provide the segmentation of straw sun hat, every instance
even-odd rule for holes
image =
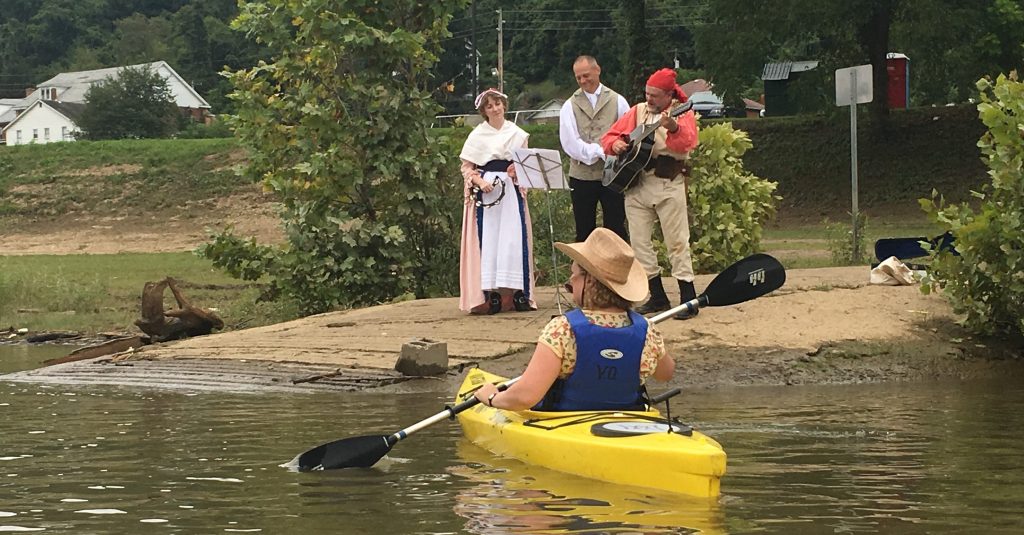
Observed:
[[[597,227],[584,242],[572,243],[555,242],[555,247],[577,262],[583,269],[625,300],[632,302],[642,301],[648,295],[648,280],[645,272],[635,257],[629,245],[613,232],[603,227]]]

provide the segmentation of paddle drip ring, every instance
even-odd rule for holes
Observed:
[[[483,202],[482,197],[482,189],[476,185],[472,186],[471,191],[474,196],[476,206],[479,207],[487,208],[495,206],[501,202],[506,192],[506,186],[504,181],[496,175],[491,185],[497,188],[501,187],[497,198],[491,202]]]

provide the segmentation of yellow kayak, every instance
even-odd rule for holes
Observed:
[[[726,472],[726,453],[715,440],[686,426],[674,424],[672,434],[658,411],[592,411],[568,412],[507,411],[478,404],[457,415],[466,438],[490,452],[559,471],[608,482],[652,488],[699,497],[717,497],[720,493],[720,479]],[[465,401],[481,384],[504,382],[505,378],[477,369],[469,371],[456,397],[456,402]]]

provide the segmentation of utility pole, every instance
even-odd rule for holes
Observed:
[[[472,94],[474,97],[480,92],[479,87],[479,56],[477,48],[476,33],[476,10],[475,8],[476,4],[475,0],[471,4],[470,8],[471,28],[472,66],[472,86],[473,90]]]
[[[504,93],[503,86],[503,24],[502,9],[497,9],[498,23],[497,29],[498,37],[498,88],[499,92]]]

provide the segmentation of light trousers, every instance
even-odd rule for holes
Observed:
[[[690,236],[688,218],[685,178],[681,175],[671,180],[655,177],[652,171],[645,171],[643,176],[636,185],[625,192],[625,210],[629,227],[630,243],[638,260],[649,278],[660,276],[661,271],[652,239],[655,221],[660,223],[672,269],[670,274],[678,280],[693,282],[694,277],[689,240]]]

